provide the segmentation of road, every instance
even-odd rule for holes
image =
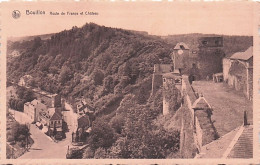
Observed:
[[[71,105],[66,102],[65,103],[65,109],[68,110],[63,112],[64,121],[67,122],[69,129],[71,133],[74,132],[76,132],[77,126],[77,116],[78,118],[77,114],[74,113]]]
[[[19,159],[36,159],[53,158],[57,158],[65,159],[66,157],[67,150],[68,146],[70,143],[70,136],[62,141],[60,141],[57,143],[52,140],[34,125],[31,125],[30,130],[32,139],[34,140],[34,143],[29,150],[30,151],[25,153],[25,154],[18,158]]]
[[[17,159],[44,159],[48,158],[65,159],[68,147],[72,148],[71,142],[72,136],[71,138],[72,131],[75,131],[77,127],[77,116],[73,111],[70,105],[66,103],[65,108],[69,111],[67,111],[63,114],[66,121],[68,122],[69,132],[66,133],[66,139],[63,139],[63,140],[56,143],[33,124],[30,125],[30,130],[31,136],[34,141],[34,143],[29,150],[29,151]],[[26,117],[28,116],[22,112],[15,111],[10,109],[9,111],[13,114],[15,120],[22,124],[26,124],[31,123],[31,122],[30,118]]]
[[[192,85],[195,90],[199,93],[201,93],[202,92],[205,98],[213,108],[213,112],[212,119],[219,135],[222,136],[240,126],[243,124],[244,116],[244,111],[247,111],[248,116],[248,122],[253,125],[253,111],[252,102],[250,101],[237,91],[235,91],[235,89],[228,87],[228,85],[224,83],[215,83],[211,81],[194,81]]]
[[[32,121],[25,113],[9,109],[9,111],[14,117],[16,121],[22,124],[31,124],[30,125],[30,130],[31,136],[34,141],[34,143],[29,150],[29,151],[17,159],[44,159],[48,158],[65,159],[68,147],[75,147],[71,145],[72,137],[72,132],[76,132],[77,126],[77,114],[74,113],[73,110],[72,106],[66,102],[65,103],[65,107],[66,111],[63,111],[63,117],[65,122],[67,122],[69,130],[70,131],[66,133],[66,138],[56,143],[49,137],[40,130],[33,124],[29,123],[32,123]],[[10,95],[11,93],[15,94],[13,87],[9,87],[8,90]]]

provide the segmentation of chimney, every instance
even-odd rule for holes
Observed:
[[[248,112],[244,111],[244,126],[249,125],[247,119],[247,113]]]

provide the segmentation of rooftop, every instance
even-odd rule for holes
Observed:
[[[55,112],[51,118],[50,120],[62,120],[62,115],[60,113],[56,112]]]
[[[253,127],[254,126],[251,125],[247,126],[240,126],[233,130],[216,140],[202,147],[201,150],[200,154],[198,154],[196,158],[253,158]]]
[[[173,68],[173,65],[171,64],[155,64],[154,67],[154,72],[157,73],[165,73],[172,72]]]
[[[227,149],[230,143],[233,139],[237,133],[239,129],[239,127],[238,127],[225,135],[212,142],[208,144],[203,146],[199,155],[197,155],[197,158],[222,158],[223,154]]]
[[[166,73],[162,75],[164,76],[162,77],[167,78],[175,78],[175,76],[171,73]]]
[[[249,126],[245,126],[242,133],[237,140],[232,149],[229,153],[228,156],[228,158],[253,158],[253,126],[251,125]]]
[[[35,106],[40,102],[38,100],[34,99],[35,100],[31,101],[31,104]]]
[[[201,97],[200,97],[193,103],[192,108],[195,109],[200,109],[211,108],[211,107],[207,101],[202,95]]]
[[[55,112],[55,108],[48,108],[47,110],[50,116],[52,116]]]
[[[252,46],[250,47],[244,52],[238,52],[233,54],[230,58],[230,59],[234,59],[247,61],[248,60],[252,57],[253,57],[253,47]]]

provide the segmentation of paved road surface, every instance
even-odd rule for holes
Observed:
[[[243,123],[244,117],[244,111],[248,111],[248,120],[250,124],[253,124],[253,113],[252,102],[250,101],[237,91],[227,86],[227,84],[221,83],[215,83],[211,81],[195,81],[192,85],[196,92],[197,90],[200,94],[202,92],[205,98],[209,103],[212,106],[213,110],[212,121],[214,121],[214,125],[216,128],[220,136],[221,136],[229,132],[242,125]]]
[[[57,143],[53,141],[40,130],[34,125],[31,125],[30,130],[32,139],[34,140],[34,144],[31,146],[30,150],[20,157],[17,159],[38,159],[55,158],[59,159],[57,158],[65,159],[66,157],[67,149],[70,142],[70,138],[67,138],[62,141],[60,141]]]
[[[65,108],[69,110],[64,115],[67,119],[70,131],[66,133],[66,139],[62,139],[64,140],[58,142],[58,143],[55,142],[46,135],[33,124],[30,125],[30,130],[31,136],[35,143],[31,146],[30,150],[20,157],[17,159],[44,159],[48,158],[65,159],[68,147],[68,146],[73,147],[71,144],[71,136],[72,130],[74,130],[77,126],[77,118],[76,114],[73,113],[72,109],[68,103]],[[22,112],[15,111],[10,109],[9,111],[13,114],[14,118],[20,123],[25,124],[31,123],[30,118],[26,117],[28,116]]]
[[[76,132],[77,126],[77,114],[74,113],[72,108],[71,105],[65,102],[65,109],[68,110],[63,112],[65,122],[67,122],[70,132]]]

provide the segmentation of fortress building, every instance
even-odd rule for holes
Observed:
[[[157,90],[161,87],[162,87],[163,78],[162,77],[163,74],[168,73],[173,71],[173,65],[171,64],[155,64],[154,67],[154,71],[152,81],[152,95],[156,93]]]
[[[245,50],[247,51],[234,53],[231,57],[227,58],[223,58],[223,73],[224,81],[230,85],[232,87],[238,91],[240,91],[250,100],[252,100],[253,96],[253,48],[252,46]]]
[[[179,70],[179,71],[182,75],[183,73],[187,73],[189,69],[188,69],[190,65],[189,62],[190,54],[189,56],[190,52],[189,48],[185,43],[181,42],[177,44],[174,48],[172,54],[172,59],[174,66],[174,70]]]
[[[179,107],[181,98],[175,99],[174,100],[172,99],[182,95],[179,95],[180,92],[181,94],[182,84],[182,78],[178,70],[174,70],[174,72],[166,73],[162,75],[163,79],[163,115],[167,115],[168,114],[172,111],[176,111]],[[177,88],[177,90],[173,90],[173,88]],[[175,107],[174,105],[170,103],[173,102],[174,102]],[[176,105],[175,103],[176,101]]]
[[[225,54],[222,48],[223,46],[223,37],[202,37],[198,39],[199,47],[198,45],[199,49],[197,60],[197,61],[193,62],[191,67],[193,68],[197,68],[199,72],[199,79],[206,79],[206,77],[212,78],[212,76],[213,74],[222,72],[222,68],[223,68],[222,64],[222,60],[225,56]],[[191,76],[193,74],[192,71],[190,72]]]
[[[42,91],[38,89],[33,89],[34,93],[39,100],[48,107],[57,108],[55,107],[60,107],[62,106],[61,103],[62,105],[61,100],[61,96],[58,94],[51,94],[44,91]]]
[[[169,108],[169,103],[166,98],[167,89],[165,88],[168,86],[173,86],[182,91],[182,75],[187,75],[191,84],[195,80],[205,79],[212,78],[212,75],[216,73],[222,72],[222,58],[225,56],[222,50],[223,44],[223,37],[202,37],[198,39],[198,40],[196,45],[191,45],[192,47],[191,49],[186,43],[182,42],[177,43],[173,49],[171,56],[172,64],[154,64],[154,70],[152,82],[152,95],[154,95],[158,89],[163,87],[163,114],[168,114],[172,107]]]

